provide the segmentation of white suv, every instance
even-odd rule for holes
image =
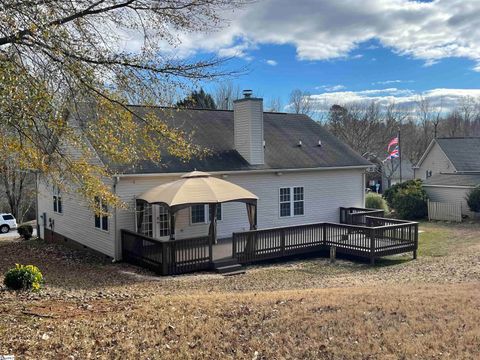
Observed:
[[[15,229],[17,228],[17,224],[16,220],[13,215],[9,214],[0,214],[0,233],[8,233],[11,229]]]

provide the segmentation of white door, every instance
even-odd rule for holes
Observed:
[[[164,240],[168,240],[170,235],[170,218],[168,209],[166,207],[159,205],[152,205],[152,216],[154,220],[153,233],[153,237]]]

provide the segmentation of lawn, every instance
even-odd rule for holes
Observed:
[[[372,268],[365,262],[339,259],[334,265],[321,258],[249,267],[245,276],[227,277],[208,273],[158,279],[150,273],[125,264],[113,264],[96,255],[34,240],[27,242],[3,241],[0,245],[0,270],[1,274],[16,262],[36,264],[43,270],[47,283],[45,289],[38,294],[19,294],[0,290],[0,354],[14,354],[19,358],[40,359],[85,359],[204,358],[279,359],[283,358],[314,359],[396,359],[401,358],[474,359],[480,350],[480,224],[422,223],[419,241],[419,259],[412,262],[411,257],[394,257],[383,260],[380,265]]]

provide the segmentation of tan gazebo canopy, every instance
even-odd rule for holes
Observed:
[[[247,204],[247,212],[251,229],[256,229],[256,206],[258,198],[255,194],[237,185],[227,181],[213,177],[209,173],[198,171],[194,171],[184,175],[178,180],[157,186],[143,193],[137,197],[137,201],[166,206],[170,210],[171,220],[171,238],[174,239],[175,219],[175,213],[179,210],[195,205],[202,204],[210,204],[210,216],[211,222],[209,231],[212,238],[215,239],[216,233],[217,204],[228,202],[243,202]]]
[[[237,185],[227,181],[213,177],[209,173],[198,171],[194,171],[184,175],[178,180],[157,186],[145,192],[138,197],[139,200],[143,200],[151,204],[158,204],[165,205],[174,211],[196,204],[214,204],[237,201],[237,202],[256,203],[258,197],[249,191]]]

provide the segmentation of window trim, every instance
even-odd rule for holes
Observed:
[[[110,222],[109,220],[110,216],[106,215],[100,216],[96,214],[94,214],[94,228],[101,231],[108,233],[110,229]],[[105,211],[108,211],[108,206],[103,204],[103,202],[101,198],[97,197],[96,196],[94,200],[97,204],[98,201],[99,207],[103,207]],[[104,220],[106,217],[106,225],[107,229],[103,229]],[[97,227],[97,217],[99,220],[99,227]]]
[[[300,217],[305,216],[305,186],[301,186],[295,185],[297,186],[283,186],[279,188],[278,193],[278,217],[281,219],[285,218]],[[281,211],[281,204],[286,204],[284,203],[289,203],[290,207],[290,215],[282,216]],[[295,208],[295,203],[301,201],[303,204],[303,214],[298,214],[296,216],[294,212]],[[295,201],[294,198],[294,192],[296,188],[302,188],[303,198],[304,199]],[[289,189],[289,201],[281,201],[281,193],[282,189]]]

